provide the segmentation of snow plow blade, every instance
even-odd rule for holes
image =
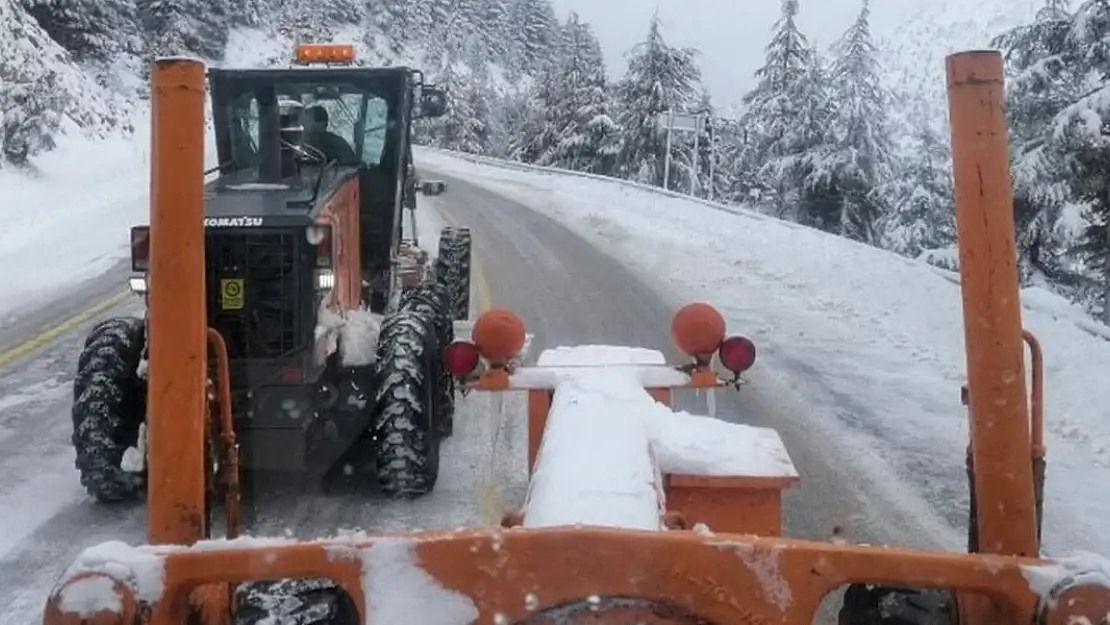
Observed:
[[[521,358],[530,338],[521,319],[503,308],[488,311],[442,350],[442,366],[461,391],[527,393],[530,481],[523,508],[506,513],[500,526],[305,541],[243,537],[209,541],[201,467],[191,479],[170,458],[202,462],[205,415],[205,341],[202,306],[173,303],[166,289],[152,288],[152,296],[174,306],[181,324],[152,323],[150,373],[166,384],[148,398],[152,415],[169,415],[149,430],[150,448],[178,451],[150,464],[148,545],[103,544],[87,549],[57,582],[45,606],[44,624],[219,624],[240,619],[228,592],[238,584],[277,580],[331,580],[332,605],[352,606],[321,622],[372,625],[465,624],[497,625],[673,623],[695,625],[810,624],[828,596],[846,585],[837,622],[850,625],[1050,625],[1110,623],[1110,561],[1090,554],[1069,558],[1039,558],[1037,471],[1043,471],[1041,352],[1021,327],[1002,91],[1002,62],[998,52],[969,52],[948,57],[948,70],[967,357],[973,553],[941,552],[783,538],[781,492],[800,478],[775,431],[677,412],[669,407],[674,390],[738,388],[756,360],[755,343],[742,336],[728,336],[724,316],[707,304],[690,304],[675,314],[670,335],[688,362],[672,366],[655,350],[599,345],[549,349],[528,367]],[[177,178],[154,197],[154,211],[198,226],[174,231],[176,250],[199,246],[201,166],[195,157],[189,168],[162,167],[159,174]],[[201,262],[176,259],[162,247],[152,261],[165,277],[200,287]],[[200,133],[200,90],[164,91],[156,99],[191,98],[195,105],[173,122],[182,134]],[[1023,337],[1033,346],[1034,398],[1026,397]],[[160,61],[154,72],[196,73],[195,61]],[[936,599],[934,611],[891,616],[888,608],[917,607],[925,595]],[[289,622],[258,614],[253,622]],[[154,107],[155,119],[175,109]],[[171,132],[160,145],[173,150]]]
[[[207,542],[180,548],[106,546],[89,550],[76,565],[90,572],[70,578],[57,588],[47,608],[45,622],[131,625],[141,603],[150,606],[151,624],[186,623],[189,592],[198,584],[286,578],[330,578],[347,591],[367,624],[394,625],[423,622],[409,611],[418,605],[429,622],[458,624],[593,623],[630,623],[629,612],[673,616],[647,622],[736,624],[770,622],[808,625],[823,596],[848,581],[930,587],[939,585],[980,594],[1012,608],[1012,620],[989,622],[1001,624],[1033,623],[1041,600],[1029,580],[1049,580],[1078,563],[1021,558],[929,553],[733,535],[590,528],[486,529],[285,544],[279,539]],[[1087,615],[1092,623],[1103,622],[1106,612],[1075,612],[1062,597],[1052,614]],[[1067,596],[1095,596],[1089,584]],[[557,608],[561,619],[544,619]]]

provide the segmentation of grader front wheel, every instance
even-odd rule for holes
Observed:
[[[125,451],[136,444],[145,412],[145,381],[140,378],[138,370],[145,343],[145,323],[143,319],[127,317],[104,320],[89,332],[78,361],[77,371],[73,384],[73,404],[71,412],[73,427],[72,441],[76,454],[76,467],[80,473],[80,481],[87,491],[100,502],[117,502],[140,500],[144,493],[144,474],[124,471],[121,464]]]

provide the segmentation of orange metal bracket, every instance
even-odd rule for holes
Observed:
[[[152,72],[152,146],[149,297],[148,496],[148,541],[154,544],[190,544],[203,538],[205,513],[204,456],[207,366],[206,347],[203,204],[205,69],[200,61],[174,58],[156,60]]]
[[[218,428],[212,433],[214,437],[211,444],[220,450],[220,464],[217,479],[226,490],[225,497],[226,531],[227,538],[236,538],[242,529],[241,512],[241,495],[239,475],[239,457],[233,419],[230,386],[230,366],[226,343],[218,331],[210,327],[207,331],[208,346],[216,358],[217,369],[216,382],[216,404],[219,411]]]
[[[1031,556],[1037,553],[1032,469],[1028,455],[1032,444],[1027,414],[1021,319],[1007,135],[1003,107],[1004,93],[1002,56],[996,51],[954,54],[947,58],[948,89],[965,336],[970,393],[969,403],[979,543],[983,552]]]

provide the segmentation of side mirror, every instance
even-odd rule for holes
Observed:
[[[433,181],[423,181],[420,188],[422,194],[426,196],[437,196],[443,194],[446,190],[446,186],[445,182],[432,180]]]
[[[419,104],[419,112],[417,117],[422,118],[430,118],[441,117],[446,113],[447,105],[447,96],[445,90],[433,87],[423,87]]]

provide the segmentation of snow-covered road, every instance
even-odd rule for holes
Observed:
[[[562,344],[593,343],[636,345],[675,355],[668,336],[670,317],[688,297],[710,302],[724,310],[734,331],[751,335],[761,347],[761,358],[742,391],[719,395],[717,417],[778,429],[802,477],[801,486],[787,492],[786,527],[791,536],[826,539],[839,527],[851,541],[960,548],[966,491],[962,469],[964,419],[957,399],[962,370],[956,291],[944,277],[903,259],[758,216],[730,214],[608,182],[509,171],[424,152],[417,159],[427,176],[448,181],[447,196],[422,202],[422,223],[432,232],[439,217],[473,228],[480,285],[491,303],[518,311],[535,337],[531,353]],[[98,507],[82,494],[72,462],[69,385],[82,336],[94,319],[86,319],[0,365],[0,625],[23,625],[37,620],[48,588],[81,547],[104,540],[141,541],[145,516],[141,507]],[[519,399],[507,399],[502,430],[486,416],[500,413],[489,396],[476,395],[462,403],[454,437],[445,445],[441,478],[434,495],[414,502],[383,504],[352,495],[289,491],[268,499],[254,516],[256,533],[309,536],[356,528],[376,531],[479,524],[491,500],[481,481],[491,457],[505,486],[500,503],[519,504],[525,487],[522,412]],[[1106,424],[1073,407],[1068,391],[1079,395],[1069,353],[1096,368],[1110,363],[1110,347],[1077,326],[1078,319],[1064,310],[1047,311],[1042,297],[1026,320],[1049,348],[1049,545],[1106,551],[1107,542],[1096,528],[1109,503],[1106,497],[1077,498],[1065,483],[1106,466]],[[117,291],[126,272],[121,266],[81,284],[45,308],[10,318],[0,333],[0,354]],[[99,317],[138,311],[138,303],[129,298]],[[692,396],[679,399],[680,407],[703,413],[704,399]],[[130,220],[125,216],[112,225],[125,232]]]
[[[142,507],[98,506],[84,496],[77,480],[70,443],[70,381],[83,334],[98,317],[140,312],[139,304],[129,297],[121,304],[71,328],[35,352],[0,368],[0,510],[5,510],[0,527],[0,625],[24,625],[36,620],[49,587],[81,548],[106,539],[143,540],[145,516]],[[422,204],[424,230],[435,232],[439,214],[474,229],[479,287],[487,290],[491,303],[516,309],[536,336],[531,355],[549,346],[587,342],[605,342],[649,346],[672,353],[668,335],[669,321],[675,309],[623,266],[554,220],[480,187],[449,178],[448,195]],[[477,394],[463,402],[454,435],[445,445],[441,478],[432,497],[386,505],[354,495],[329,494],[260,483],[269,495],[253,515],[253,533],[310,536],[357,528],[374,531],[463,526],[481,523],[491,495],[482,488],[484,471],[492,456],[503,489],[492,498],[506,507],[523,501],[525,485],[522,397],[506,397],[503,412],[492,396]],[[836,467],[804,434],[800,422],[792,439],[804,452],[798,463],[821,477],[807,483],[808,504],[792,498],[791,526],[794,534],[827,537],[836,520],[853,514],[857,501],[843,488],[837,490]],[[741,395],[719,401],[721,415],[752,415],[752,420],[791,427],[791,415],[805,412],[775,396],[789,394],[752,386]],[[66,301],[68,307],[88,306],[123,285],[123,267],[83,285]],[[3,344],[16,344],[39,332],[48,310],[15,320],[10,335],[0,335]],[[689,396],[683,406],[704,411],[705,401]],[[499,434],[489,414],[507,415]]]
[[[761,348],[761,361],[751,373],[753,383],[740,394],[734,417],[782,429],[788,450],[796,457],[803,484],[787,512],[787,524],[812,536],[841,525],[851,541],[966,548],[967,489],[964,459],[968,422],[958,394],[965,375],[962,314],[957,276],[896,255],[742,209],[710,205],[634,185],[423,149],[418,154],[424,164],[524,203],[547,218],[560,222],[625,267],[670,306],[693,299],[716,303],[736,330],[751,335]],[[1110,554],[1110,537],[1104,526],[1110,507],[1110,389],[1102,380],[1110,366],[1110,330],[1044,289],[1030,288],[1022,292],[1023,321],[1045,348],[1047,474],[1044,539],[1047,552],[1056,555],[1078,549]]]

